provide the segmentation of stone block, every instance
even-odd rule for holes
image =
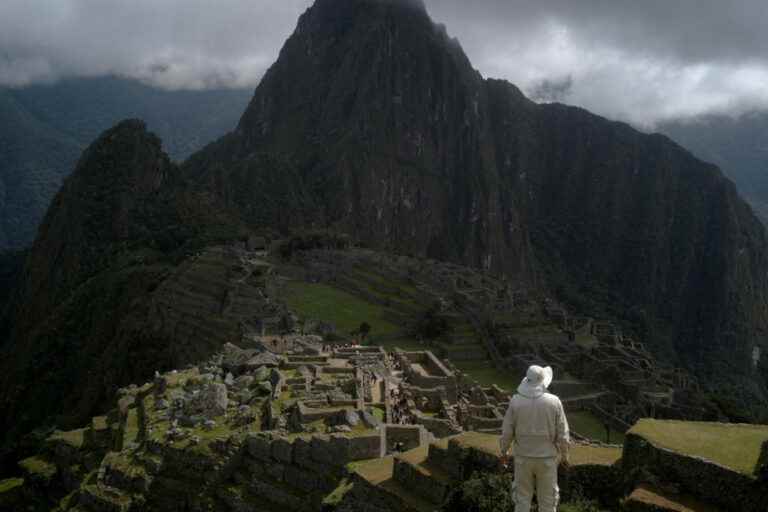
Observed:
[[[349,450],[348,455],[349,461],[354,461],[370,459],[382,457],[387,453],[383,445],[383,437],[378,433],[372,435],[355,437],[349,439]]]
[[[331,439],[327,436],[319,435],[313,437],[311,443],[311,457],[313,461],[323,464],[332,465],[338,465],[338,452],[332,448]]]
[[[271,439],[267,436],[263,434],[250,434],[247,439],[248,453],[257,460],[264,461],[271,461]]]
[[[287,463],[291,463],[293,460],[293,444],[285,438],[279,438],[272,441],[271,452],[272,458],[280,462]]]

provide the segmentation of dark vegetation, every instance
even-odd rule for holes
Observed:
[[[514,509],[514,503],[512,498],[511,487],[513,478],[511,474],[476,473],[455,490],[442,510],[446,512],[507,512]],[[584,497],[577,493],[567,498],[558,508],[561,512],[604,512],[608,510],[595,501]]]
[[[419,320],[416,326],[416,337],[428,340],[435,340],[447,334],[450,330],[450,326],[446,319],[439,314],[439,306],[434,305],[428,310],[427,310]]]

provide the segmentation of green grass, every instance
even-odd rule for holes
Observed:
[[[334,324],[340,333],[347,334],[357,329],[361,323],[366,322],[372,326],[370,337],[374,341],[377,336],[393,334],[401,329],[383,318],[385,308],[371,304],[351,294],[325,284],[300,282],[296,281],[288,284],[284,299],[289,307],[301,316],[322,320]]]
[[[84,436],[85,429],[76,429],[78,430],[66,431],[56,431],[47,439],[53,442],[60,441],[74,448],[79,449],[83,446]]]
[[[0,480],[0,494],[8,492],[23,485],[24,483],[24,479],[18,478],[9,478],[11,479]]]
[[[123,435],[123,444],[126,445],[130,443],[134,443],[138,441],[140,431],[140,427],[137,408],[134,408],[129,409],[125,424]]]
[[[30,475],[37,475],[49,480],[56,474],[57,470],[56,466],[41,458],[34,456],[19,462],[19,466],[23,469]]]
[[[760,425],[726,424],[642,419],[629,431],[646,439],[656,446],[669,449],[683,454],[695,456],[710,460],[747,475],[754,475],[763,442],[768,441],[768,426]]]
[[[394,279],[390,280],[379,274],[363,268],[357,268],[354,272],[387,288],[395,289],[399,289],[406,294],[411,295],[418,295],[420,293],[412,284],[402,281]]]
[[[567,413],[567,418],[571,429],[579,434],[595,441],[614,444],[624,444],[624,433],[611,429],[609,441],[606,430],[602,422],[594,415],[587,411],[576,411]]]
[[[340,504],[346,494],[352,489],[354,484],[351,482],[349,482],[347,478],[343,478],[339,484],[331,493],[324,497],[323,502],[322,502],[324,506],[334,506]]]

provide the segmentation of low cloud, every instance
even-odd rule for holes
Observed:
[[[509,79],[538,101],[558,101],[579,105],[606,116],[649,127],[660,121],[714,113],[738,114],[768,108],[768,15],[762,0],[727,2],[709,0],[478,0],[426,0],[434,20],[446,24],[450,33],[459,39],[475,66],[486,76]],[[125,75],[167,88],[255,87],[312,0],[5,0],[0,5],[0,84],[16,86],[68,76]]]

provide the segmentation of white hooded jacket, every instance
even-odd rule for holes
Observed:
[[[538,458],[555,457],[559,455],[566,459],[570,440],[569,435],[569,428],[562,404],[558,397],[549,393],[532,393],[529,397],[518,393],[512,397],[504,419],[500,448],[503,455],[507,453],[511,445],[514,447],[514,456]]]

